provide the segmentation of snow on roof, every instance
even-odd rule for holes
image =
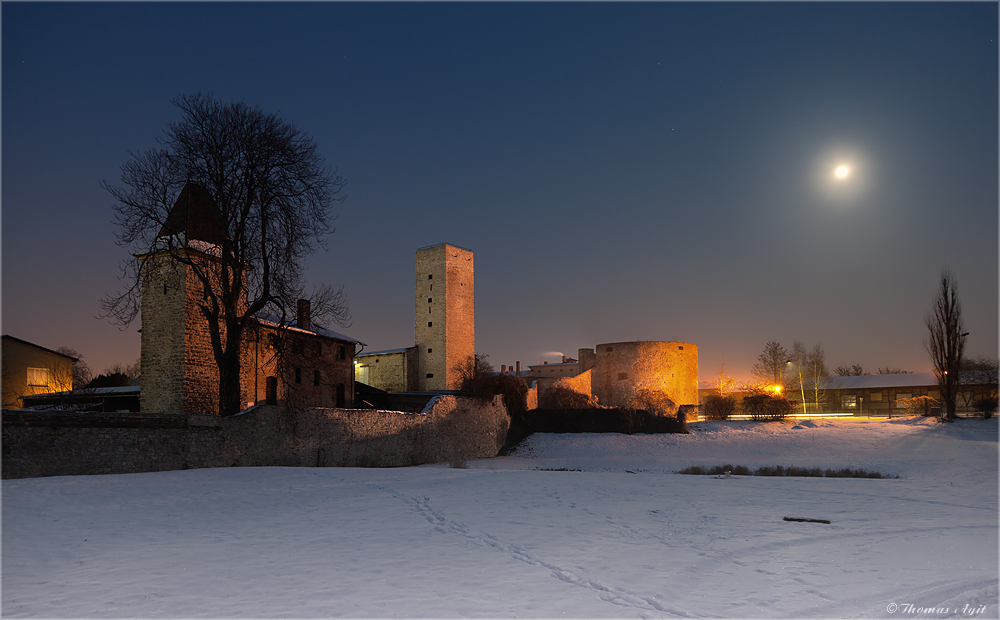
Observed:
[[[910,387],[933,386],[937,385],[937,379],[934,373],[909,373],[907,374],[892,374],[831,377],[826,389],[870,389],[904,387]]]
[[[324,337],[357,344],[365,344],[358,340],[322,327],[314,324],[310,329],[303,329],[298,327],[291,323],[282,324],[281,320],[277,317],[262,312],[255,315],[255,317],[260,323],[293,331],[318,335]]]
[[[397,349],[378,350],[380,351],[365,352],[361,354],[356,355],[355,357],[360,357],[378,355],[384,355],[400,353],[406,352],[407,348],[395,348]]]

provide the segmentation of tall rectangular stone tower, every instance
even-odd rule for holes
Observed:
[[[418,376],[418,390],[457,390],[459,382],[454,367],[475,354],[474,265],[472,251],[448,244],[441,244],[416,250],[415,319],[415,343],[417,350]]]

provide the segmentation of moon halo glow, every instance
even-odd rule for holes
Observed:
[[[836,168],[835,172],[834,172],[837,178],[842,179],[846,178],[849,173],[849,167],[842,165]]]

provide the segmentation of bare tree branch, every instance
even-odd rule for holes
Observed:
[[[143,281],[148,286],[168,274],[151,271],[151,262],[142,260],[155,252],[186,268],[202,287],[197,309],[207,324],[220,379],[219,408],[224,415],[239,412],[240,349],[244,333],[259,312],[268,307],[284,319],[292,310],[301,291],[305,258],[323,245],[325,236],[334,232],[330,206],[346,197],[341,194],[345,181],[326,166],[312,139],[287,121],[241,102],[224,104],[209,95],[195,94],[174,100],[183,118],[167,124],[157,148],[143,153],[130,153],[130,160],[122,166],[121,185],[102,184],[113,197],[118,243],[136,255],[122,266],[122,279],[128,284],[124,291],[102,300],[103,316],[125,327],[138,317]],[[174,231],[169,219],[177,198],[187,186],[206,192],[218,212],[213,214],[218,230],[198,238],[182,227]],[[342,289],[322,288],[313,297],[319,315],[345,325],[350,319]]]

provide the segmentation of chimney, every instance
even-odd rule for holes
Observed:
[[[562,363],[567,363],[567,358],[564,354],[562,357]]]
[[[310,301],[305,299],[299,299],[297,303],[297,327],[306,330],[311,330],[311,308]]]
[[[520,367],[520,363],[518,360],[516,363],[516,376],[520,377],[521,373]]]
[[[501,365],[501,374],[506,374],[506,365]]]

